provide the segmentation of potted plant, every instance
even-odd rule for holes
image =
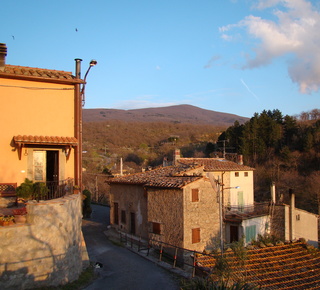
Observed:
[[[24,182],[19,186],[18,186],[16,190],[17,196],[21,198],[26,200],[35,199],[38,201],[46,195],[49,191],[45,183],[41,182],[37,182],[35,183],[27,178],[26,178]]]
[[[3,215],[5,216],[0,216],[0,226],[8,226],[14,224],[14,216],[10,215]]]
[[[17,224],[21,224],[26,223],[26,218],[27,212],[26,207],[22,207],[22,208],[13,209],[14,219],[15,223]]]
[[[73,188],[74,192],[73,190],[73,193],[76,194],[80,193],[80,187],[78,185],[74,185]]]

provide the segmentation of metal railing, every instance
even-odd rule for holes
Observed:
[[[46,194],[42,194],[39,198],[41,200],[49,200],[64,197],[62,196],[68,195],[73,193],[74,179],[70,178],[69,178],[65,180],[55,181],[46,182],[46,187],[48,188],[48,192]],[[34,199],[38,199],[36,195]]]
[[[224,214],[225,212],[225,217],[230,217],[234,216],[243,217],[255,217],[264,215],[268,215],[270,210],[270,202],[264,202],[262,203],[254,203],[253,205],[245,206],[236,205],[236,206],[230,205],[232,206],[226,206],[225,209]]]
[[[146,239],[125,233],[119,231],[119,238],[120,242],[124,243],[128,246],[138,251],[146,254],[146,256],[152,256],[158,259],[159,262],[164,262],[168,264],[171,264],[173,268],[180,268],[185,272],[192,277],[195,277],[197,274],[197,270],[201,268],[197,266],[196,259],[197,255],[203,255],[203,253],[179,247],[157,240],[150,238]]]

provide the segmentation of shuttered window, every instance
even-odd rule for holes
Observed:
[[[156,234],[160,235],[161,233],[161,224],[156,222],[153,222],[152,225],[152,231],[155,235]]]
[[[199,243],[200,241],[200,228],[194,228],[196,229],[192,229],[192,243]]]
[[[192,189],[192,202],[198,202],[199,200],[199,189],[195,188],[197,189]]]
[[[254,225],[246,227],[245,234],[246,232],[246,242],[248,243],[255,239],[256,239],[256,227],[257,226]]]

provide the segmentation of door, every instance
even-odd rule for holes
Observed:
[[[238,226],[236,226],[230,225],[230,243],[235,242],[239,241],[238,240],[239,234]]]
[[[130,216],[130,233],[134,235],[135,235],[136,231],[135,217],[135,213],[131,213]]]
[[[33,151],[33,181],[38,182],[55,183],[57,184],[59,180],[59,151],[55,150],[49,151],[41,150],[37,151]]]
[[[238,210],[242,212],[244,211],[244,202],[243,191],[238,191]]]
[[[45,182],[46,180],[46,151],[34,151],[33,154],[33,181],[36,182]]]
[[[119,204],[115,202],[114,203],[114,224],[118,225],[119,223]]]
[[[57,185],[59,180],[59,151],[49,150],[51,151],[46,151],[46,180],[49,184],[50,183]]]

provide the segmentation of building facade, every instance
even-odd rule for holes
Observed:
[[[79,184],[81,172],[80,170],[81,158],[79,150],[81,141],[80,122],[81,113],[80,86],[84,81],[74,76],[69,72],[11,65],[4,63],[7,52],[6,44],[0,44],[0,105],[1,109],[0,120],[2,126],[0,137],[0,183],[15,183],[20,184],[26,178],[36,182],[58,182],[69,179],[74,179],[75,184]]]

